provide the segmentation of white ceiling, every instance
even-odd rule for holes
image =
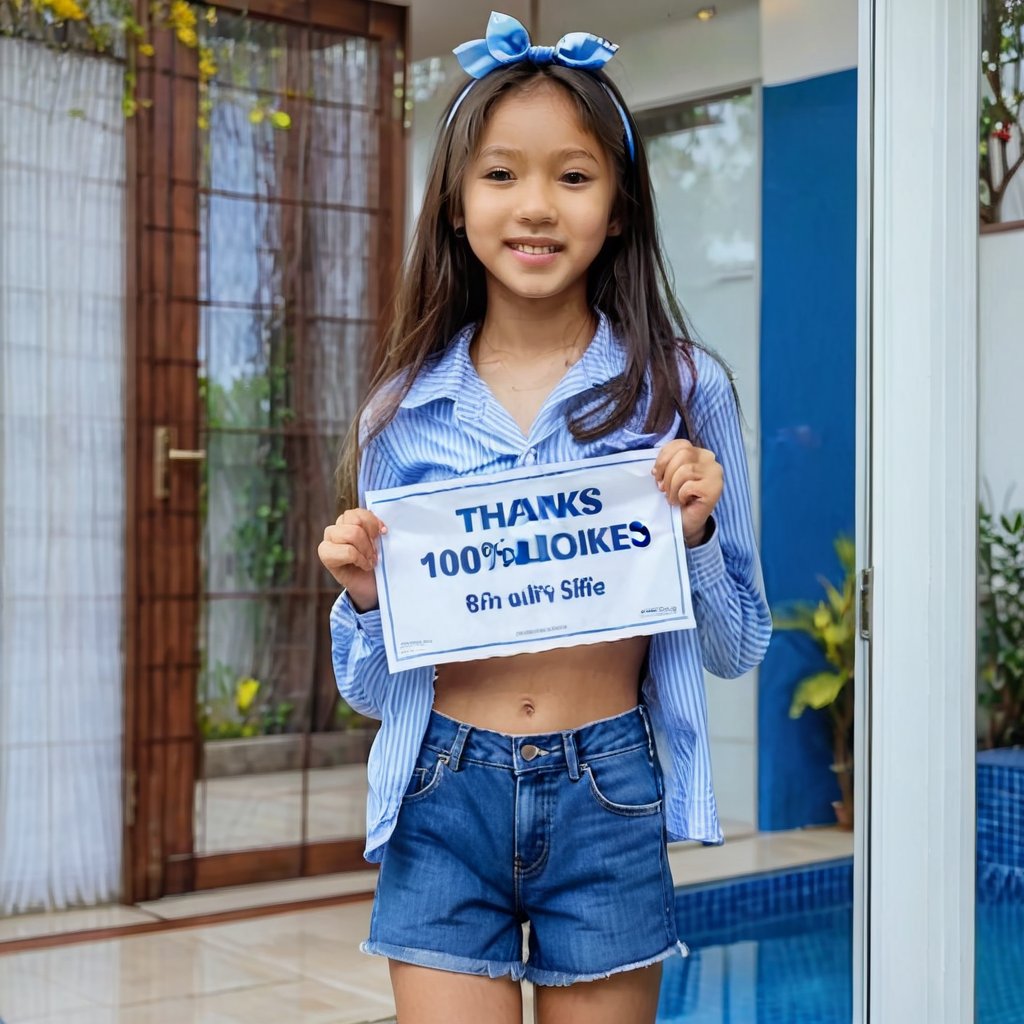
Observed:
[[[711,2],[720,13],[755,6],[759,0],[616,0],[539,0],[540,16],[540,31],[534,43],[550,45],[568,31],[589,31],[614,41],[630,34],[655,29],[668,22],[694,19],[697,10]],[[528,28],[530,0],[390,0],[410,8],[411,60],[448,54],[458,42],[483,37],[489,13],[495,7],[523,22]]]

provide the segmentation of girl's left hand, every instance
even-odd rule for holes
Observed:
[[[670,504],[680,506],[682,513],[684,540],[688,547],[699,546],[704,540],[708,520],[723,491],[724,480],[722,468],[712,451],[696,447],[687,440],[678,439],[666,443],[659,451],[652,473],[658,486],[665,494]]]

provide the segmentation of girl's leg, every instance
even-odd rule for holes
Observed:
[[[654,1024],[658,1002],[662,965],[657,963],[649,967],[626,971],[597,981],[577,983],[566,987],[536,985],[534,995],[537,1024]]]
[[[389,960],[398,1024],[522,1024],[522,995],[520,983],[507,978],[492,979],[482,976],[456,973]],[[619,1018],[623,1023],[629,1018]]]

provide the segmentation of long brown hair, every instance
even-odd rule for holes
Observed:
[[[381,346],[375,352],[369,391],[346,441],[338,474],[342,508],[356,503],[356,474],[360,449],[392,420],[400,403],[429,358],[442,350],[465,324],[482,322],[487,308],[484,270],[464,237],[456,236],[453,225],[462,214],[462,186],[467,167],[474,156],[491,110],[503,96],[548,82],[564,90],[574,105],[582,127],[600,140],[615,169],[618,187],[612,214],[621,224],[621,234],[609,237],[588,271],[588,302],[606,315],[626,350],[624,373],[605,384],[584,415],[569,415],[568,426],[577,441],[593,440],[623,426],[641,402],[648,399],[645,431],[666,431],[678,410],[694,436],[678,373],[680,357],[687,363],[692,381],[697,378],[691,350],[695,344],[671,287],[661,249],[647,159],[638,131],[614,83],[602,71],[583,71],[524,62],[494,71],[474,84],[450,118],[457,96],[449,103],[430,165],[422,205]],[[627,115],[635,144],[635,159],[626,151],[622,120],[610,95]],[[361,438],[358,427],[371,400],[374,412]],[[379,395],[381,385],[390,381],[398,383]]]

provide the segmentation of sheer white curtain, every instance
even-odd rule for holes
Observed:
[[[0,913],[97,903],[118,897],[121,865],[122,603],[124,552],[124,129],[121,111],[121,68],[104,58],[51,51],[35,43],[0,37],[0,632]]]

